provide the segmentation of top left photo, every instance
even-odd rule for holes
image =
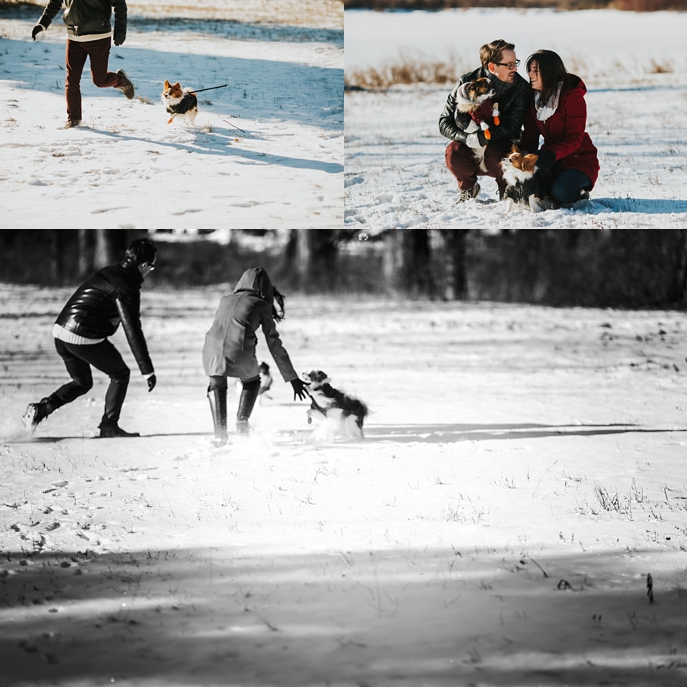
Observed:
[[[343,226],[344,122],[344,15],[341,0],[28,0],[0,0],[0,96],[5,106],[0,117],[0,180],[3,186],[0,214],[1,228],[81,228],[145,229],[163,226],[171,228],[338,228]]]

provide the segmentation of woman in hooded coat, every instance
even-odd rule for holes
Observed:
[[[551,50],[539,50],[527,59],[527,68],[534,95],[533,101],[525,118],[522,140],[522,148],[528,151],[537,151],[537,176],[543,189],[559,203],[572,203],[581,198],[588,198],[598,178],[599,166],[597,151],[586,131],[587,110],[585,100],[586,86],[578,76],[568,73],[559,55]],[[538,151],[540,134],[545,142]]]
[[[249,434],[248,421],[258,396],[260,387],[259,364],[256,354],[257,338],[256,332],[261,326],[269,349],[285,382],[290,382],[294,390],[294,399],[306,400],[306,384],[299,378],[281,341],[275,324],[285,316],[284,297],[272,284],[266,271],[260,267],[247,269],[236,284],[233,293],[222,298],[213,323],[206,335],[203,351],[203,361],[204,369],[210,380],[208,392],[215,432],[215,444],[225,445],[227,438],[227,377],[238,378],[243,383],[237,414],[237,434]]]

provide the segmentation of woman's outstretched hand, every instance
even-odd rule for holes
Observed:
[[[299,378],[290,381],[294,391],[294,402],[297,398],[300,400],[307,400],[307,394],[306,390],[307,388],[307,384]]]

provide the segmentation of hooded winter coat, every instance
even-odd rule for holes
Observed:
[[[245,379],[259,376],[259,365],[256,355],[257,337],[256,332],[261,326],[269,349],[286,383],[298,378],[278,333],[272,311],[274,296],[274,289],[264,268],[251,268],[246,270],[236,285],[232,294],[222,298],[213,323],[206,335],[203,351],[204,370],[208,376],[222,376]]]
[[[563,169],[576,169],[586,174],[594,185],[598,179],[599,167],[597,151],[585,129],[587,113],[585,100],[586,86],[579,77],[572,75],[574,80],[572,86],[561,91],[557,108],[554,114],[544,121],[537,120],[535,105],[531,105],[526,116],[522,144],[522,149],[533,152],[538,149],[539,135],[543,135],[544,141],[542,149],[552,150]]]

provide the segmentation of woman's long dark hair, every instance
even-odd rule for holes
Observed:
[[[273,287],[274,297],[274,301],[272,304],[272,313],[275,321],[279,322],[283,320],[285,316],[285,296],[275,287]]]
[[[540,93],[539,100],[539,104],[546,104],[556,92],[560,83],[563,90],[572,85],[574,77],[567,72],[562,60],[558,54],[549,50],[539,50],[527,58],[527,72],[529,73],[532,61],[537,63],[543,87]],[[536,91],[533,91],[533,98],[536,98]]]

